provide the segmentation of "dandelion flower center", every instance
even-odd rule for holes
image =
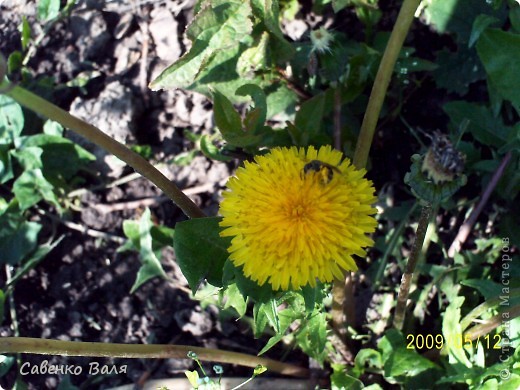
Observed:
[[[315,287],[316,279],[329,283],[335,277],[342,277],[344,271],[358,269],[351,255],[365,256],[364,248],[373,244],[372,240],[365,235],[375,230],[376,222],[372,215],[376,210],[370,206],[375,200],[373,187],[369,181],[363,178],[363,172],[355,169],[347,159],[341,162],[342,154],[326,146],[319,149],[275,148],[268,155],[256,157],[254,164],[246,162],[229,181],[220,210],[223,217],[221,235],[233,237],[228,249],[231,261],[238,267],[242,266],[244,274],[261,285],[269,282],[274,290],[297,289],[308,284]]]

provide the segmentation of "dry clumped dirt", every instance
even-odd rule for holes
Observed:
[[[149,207],[155,222],[170,227],[187,218],[147,180],[135,177],[133,171],[97,147],[71,132],[65,135],[94,154],[98,159],[83,175],[82,189],[71,201],[73,207],[59,220],[51,208],[46,215],[36,214],[32,217],[45,225],[43,238],[64,236],[63,240],[38,266],[17,283],[14,293],[19,336],[65,340],[128,343],[173,343],[225,349],[255,354],[265,345],[266,339],[255,340],[246,325],[232,320],[221,321],[217,309],[211,305],[204,308],[190,298],[187,283],[178,268],[172,248],[163,251],[161,260],[170,280],[153,279],[131,295],[130,290],[140,265],[137,253],[117,251],[123,238],[122,224],[124,220],[140,218],[144,208]],[[115,139],[130,145],[151,145],[153,163],[190,196],[209,215],[217,215],[220,192],[239,162],[226,164],[209,160],[199,153],[187,165],[173,164],[194,148],[187,132],[197,135],[211,134],[214,130],[211,102],[202,95],[181,90],[154,92],[148,91],[147,84],[163,69],[188,49],[190,43],[182,36],[187,24],[192,19],[194,0],[136,1],[107,1],[79,0],[70,16],[52,26],[44,35],[28,64],[36,78],[52,77],[58,85],[71,85],[82,79],[90,80],[83,88],[35,89],[61,107],[97,126]],[[184,370],[196,368],[190,360],[117,359],[46,357],[26,354],[22,360],[36,366],[47,360],[49,364],[63,364],[83,367],[84,374],[69,377],[74,385],[87,389],[108,388],[130,383],[140,384],[147,378],[183,377]],[[409,165],[410,150],[403,151],[403,145],[414,147],[414,140],[407,134],[389,137],[380,130],[374,139],[372,164],[381,175],[369,177],[380,190],[387,182],[400,183]],[[311,1],[302,1],[302,9],[294,21],[282,23],[286,35],[293,40],[307,39],[311,28],[325,26],[347,32],[351,38],[362,41],[363,26],[352,12],[344,12],[334,21],[332,15],[317,16],[311,12]],[[0,51],[5,55],[20,49],[20,33],[18,29],[24,14],[33,29],[32,36],[37,38],[42,32],[35,18],[35,1],[4,0],[0,5]],[[441,99],[426,89],[409,100],[406,107],[411,117],[440,126],[438,116],[428,107]],[[27,375],[22,378],[33,389],[55,389],[64,378],[57,375]],[[359,309],[364,317],[379,316],[375,309],[378,297],[362,284]],[[90,376],[85,373],[92,362],[117,366],[128,365],[126,373]],[[285,355],[293,363],[304,366],[309,364],[307,356],[297,351],[286,352],[277,346],[265,355],[278,359]],[[389,1],[382,4],[384,17],[378,26],[385,31],[390,30],[400,3]],[[425,44],[415,46],[426,48],[420,57],[430,58],[431,34],[426,28],[414,26],[411,35]],[[250,376],[251,369],[224,365],[224,376]],[[12,318],[6,305],[6,318],[0,329],[0,336],[13,336]],[[12,388],[16,371],[12,369],[0,382],[2,388]],[[27,112],[26,122],[39,119]],[[209,363],[205,372],[213,372]]]
[[[65,225],[48,216],[33,216],[45,225],[45,234],[65,237],[42,262],[17,284],[14,294],[19,336],[65,340],[127,343],[176,343],[255,353],[263,347],[262,341],[254,341],[249,331],[236,322],[221,323],[217,309],[211,306],[203,310],[197,302],[190,299],[186,281],[178,269],[172,249],[164,249],[161,261],[171,281],[155,279],[145,284],[134,294],[129,293],[140,265],[137,252],[116,252],[123,237],[122,224],[124,220],[139,218],[145,207],[150,207],[155,222],[171,227],[186,217],[152,185],[144,179],[137,178],[119,185],[113,183],[134,174],[132,170],[94,145],[69,131],[66,136],[94,154],[97,160],[84,175],[83,191],[73,201],[74,207],[63,217],[69,224]],[[216,215],[220,193],[236,164],[215,162],[199,154],[186,166],[173,164],[172,160],[194,148],[183,132],[210,134],[213,130],[212,105],[204,96],[183,90],[154,92],[148,90],[147,85],[162,69],[180,56],[188,47],[182,33],[192,16],[194,0],[145,2],[119,1],[79,1],[69,17],[53,25],[45,34],[28,64],[36,77],[52,77],[59,86],[82,77],[91,78],[84,88],[61,88],[45,95],[63,108],[91,123],[119,141],[131,145],[151,145],[152,161],[181,188],[186,189],[192,198],[209,215]],[[24,355],[22,360],[34,367],[42,363],[81,366],[84,374],[69,377],[73,384],[82,388],[104,388],[142,381],[147,377],[158,378],[184,376],[183,371],[195,368],[191,360],[116,359],[51,357]],[[20,48],[19,25],[24,14],[33,29],[33,38],[42,33],[35,18],[35,2],[2,1],[0,5],[0,49],[4,55]],[[55,389],[64,378],[58,375],[30,375],[22,376],[31,389]],[[127,367],[126,374],[87,376],[89,362]],[[14,336],[11,320],[6,306],[6,318],[0,329],[0,336]],[[225,375],[249,376],[251,370],[224,365]],[[12,369],[0,382],[2,388],[12,388],[16,371]],[[77,230],[78,226],[102,233],[102,238]]]

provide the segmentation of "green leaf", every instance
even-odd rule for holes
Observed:
[[[6,144],[14,143],[19,137],[23,129],[24,123],[24,118],[21,106],[8,96],[0,94],[0,142]]]
[[[186,371],[184,372],[188,380],[193,388],[196,389],[199,387],[199,375],[197,371],[195,370],[193,371]]]
[[[23,172],[13,184],[13,191],[19,203],[21,210],[25,210],[39,202],[40,200],[44,199],[58,208],[60,208],[60,206],[57,198],[53,191],[53,187],[43,175],[41,169],[31,169]]]
[[[38,246],[38,248],[26,258],[24,260],[22,266],[17,268],[16,273],[12,278],[7,285],[9,287],[14,286],[15,283],[28,272],[36,267],[48,254],[51,251],[60,243],[65,236],[61,236],[61,237],[51,243],[48,243]]]
[[[263,304],[261,303],[256,303],[253,307],[253,311],[254,337],[256,338],[260,337],[263,333],[266,326],[267,326],[268,320],[264,310],[260,310],[263,306]]]
[[[22,15],[22,21],[20,26],[19,29],[21,33],[21,39],[22,49],[24,52],[27,48],[31,38],[31,29],[26,17]]]
[[[153,251],[151,231],[152,225],[150,210],[147,208],[141,217],[139,224],[139,251],[142,264],[138,272],[136,280],[133,285],[130,292],[132,294],[143,284],[152,278],[159,276],[166,279],[166,275],[159,260]]]
[[[247,301],[240,292],[236,284],[232,284],[226,289],[225,294],[226,300],[224,305],[224,309],[231,307],[235,309],[239,316],[239,319],[245,315],[247,308]]]
[[[336,363],[331,365],[333,369],[333,373],[330,378],[331,382],[331,389],[334,390],[346,390],[344,389],[360,390],[364,388],[363,383],[358,379],[351,376],[347,374],[345,370],[345,366]]]
[[[24,170],[28,170],[42,168],[43,164],[42,165],[41,156],[43,151],[40,147],[32,146],[18,149],[11,152],[12,155],[18,162],[23,168]]]
[[[307,354],[318,361],[322,365],[325,358],[325,347],[327,340],[327,334],[326,325],[327,327],[326,313],[321,313],[316,311],[310,315],[310,316],[297,333],[296,338],[300,347]]]
[[[304,132],[310,138],[319,133],[323,122],[323,116],[325,105],[325,93],[321,93],[304,102],[297,113],[295,119],[295,127]]]
[[[355,358],[355,365],[354,372],[357,378],[365,372],[366,368],[377,369],[383,369],[383,363],[381,353],[373,349],[369,348],[364,348],[358,352]]]
[[[337,13],[352,3],[352,0],[332,0],[332,6],[335,13]]]
[[[0,183],[2,184],[8,181],[14,177],[12,167],[11,157],[11,153],[9,153],[11,149],[10,145],[0,144]]]
[[[15,362],[16,360],[16,356],[12,356],[0,355],[0,378],[6,375],[9,371],[12,366]]]
[[[307,284],[307,285],[302,287],[302,293],[304,300],[305,304],[305,308],[307,312],[311,312],[314,310],[316,302],[316,297],[319,292],[317,289],[321,287],[319,285],[315,287],[314,288]]]
[[[383,351],[384,371],[385,378],[404,380],[404,379],[415,376],[427,370],[438,368],[434,363],[418,354],[415,350],[407,349],[405,343],[403,336],[396,329],[390,329],[378,343],[378,348]]]
[[[294,54],[294,48],[285,38],[279,24],[280,19],[279,12],[279,0],[251,0],[251,2],[254,14],[262,21],[271,36],[270,43],[271,50],[276,63],[282,64],[290,60]]]
[[[90,153],[80,146],[61,136],[45,134],[38,134],[25,138],[22,143],[21,147],[24,148],[35,146],[40,147],[43,151],[41,159],[43,164],[42,170],[45,176],[50,180],[54,180],[61,177],[68,179],[72,178],[76,174],[80,168],[84,166],[89,162],[95,160],[95,156]]]
[[[201,9],[187,29],[187,36],[193,43],[189,52],[167,68],[149,85],[152,90],[162,89],[185,88],[194,83],[205,66],[210,62],[217,52],[237,47],[242,40],[250,35],[252,31],[252,23],[250,19],[252,10],[248,1],[228,0],[212,0],[207,6]]]
[[[43,126],[43,132],[48,135],[55,136],[60,136],[60,138],[63,134],[63,130],[64,130],[63,126],[59,123],[49,119],[49,120],[45,121],[44,125]]]
[[[484,66],[490,80],[493,85],[503,98],[512,102],[515,107],[520,111],[520,95],[518,92],[520,89],[520,35],[507,32],[495,29],[487,29],[481,35],[476,45],[477,51]]]
[[[152,248],[155,253],[159,253],[160,250],[165,247],[170,247],[173,245],[174,229],[163,226],[156,225],[152,225],[150,232],[152,239]],[[119,248],[119,251],[135,249],[134,250],[140,251],[140,222],[133,220],[125,220],[123,223],[123,231],[125,235],[130,241]]]
[[[4,232],[0,235],[1,240],[0,243],[0,254],[1,252],[0,262],[4,264],[17,265],[30,253],[36,248],[38,235],[42,227],[42,225],[35,222],[30,222],[24,221],[17,225],[15,230],[8,233],[6,236]],[[0,217],[0,221],[4,220]]]
[[[495,24],[500,21],[493,16],[482,14],[484,15],[478,15],[474,20],[472,29],[468,44],[468,47],[472,47],[477,41],[484,30],[489,27],[493,24]]]
[[[449,115],[452,128],[458,128],[465,119],[470,120],[467,128],[467,132],[471,133],[475,139],[486,145],[500,147],[506,143],[512,128],[505,126],[500,118],[495,118],[487,107],[464,101],[454,101],[444,105],[443,110]]]
[[[217,146],[213,144],[211,136],[205,134],[201,136],[200,143],[200,149],[205,156],[209,158],[214,160],[226,162],[231,161],[231,157],[223,155],[221,151]]]
[[[293,308],[289,308],[283,310],[278,313],[279,325],[279,332],[275,335],[269,339],[267,343],[258,354],[258,357],[265,353],[283,339],[290,325],[294,322],[295,318],[295,314],[300,314],[294,312]],[[255,334],[260,336],[262,332],[260,329],[261,325],[265,327],[267,323],[264,324],[262,321],[267,319],[265,312],[260,310],[266,306],[258,303],[254,308],[255,318],[255,330]],[[256,333],[259,329],[261,331]],[[257,320],[259,324],[256,324]]]
[[[230,239],[220,237],[219,232],[220,230],[219,223],[221,219],[216,217],[209,218],[199,218],[181,222],[176,224],[176,233],[174,237],[174,248],[178,263],[183,273],[186,278],[193,293],[195,294],[202,280],[207,279],[210,284],[218,287],[222,286],[223,271],[224,265],[229,255],[227,249],[230,244]]]
[[[268,282],[261,286],[244,275],[242,267],[235,267],[231,260],[227,260],[224,265],[224,271],[223,278],[224,284],[236,283],[237,287],[244,297],[248,297],[257,302],[265,303],[274,297],[275,292],[272,291],[272,287]]]
[[[267,32],[263,32],[259,39],[257,41],[255,45],[243,51],[237,61],[236,70],[240,77],[247,78],[252,78],[256,72],[262,69],[266,69],[268,64],[267,62],[269,35]]]
[[[442,326],[442,333],[448,349],[451,360],[453,360],[459,364],[464,371],[464,367],[471,368],[472,366],[466,355],[465,350],[460,346],[464,344],[462,337],[462,329],[460,324],[461,318],[461,307],[465,299],[464,297],[455,297],[448,306],[445,311]]]
[[[244,124],[246,131],[251,131],[257,133],[263,126],[267,117],[267,105],[265,93],[260,87],[254,84],[246,84],[237,89],[236,94],[240,96],[251,96],[254,103],[254,108],[247,113],[244,120]]]
[[[235,109],[230,101],[224,95],[217,91],[215,91],[213,95],[214,113],[215,122],[225,140],[232,145],[241,147],[245,147],[257,144],[261,139],[260,137],[254,134],[252,130],[243,131],[241,117]]]
[[[467,279],[460,282],[461,284],[475,289],[487,300],[494,297],[499,295],[502,291],[502,285],[494,282],[490,280],[474,279]]]
[[[509,19],[514,31],[517,33],[520,33],[520,7],[512,7],[509,12]]]
[[[263,310],[270,325],[275,331],[276,333],[280,333],[280,323],[277,311],[277,303],[275,299],[271,299],[268,303],[262,304],[259,310]]]
[[[51,20],[55,18],[59,15],[60,5],[60,0],[39,0],[37,7],[37,16],[39,20],[45,22]]]
[[[475,49],[468,49],[465,45],[461,45],[457,51],[451,51],[447,49],[443,49],[438,55],[437,60],[438,68],[432,72],[435,82],[439,88],[443,88],[450,92],[454,92],[460,95],[464,95],[468,92],[470,84],[480,80],[485,79],[486,75],[484,69]]]
[[[489,2],[477,0],[466,0],[462,1],[456,0],[431,0],[425,9],[424,15],[427,24],[432,25],[438,32],[443,33],[452,32],[456,34],[458,42],[465,43],[469,41],[473,26],[474,21],[479,15],[488,14],[498,17],[501,22],[506,18],[505,7],[501,7],[499,11],[495,11]]]

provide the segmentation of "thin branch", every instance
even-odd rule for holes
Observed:
[[[516,317],[520,316],[520,305],[516,305],[494,316],[487,320],[482,324],[476,325],[464,333],[464,339],[468,339],[473,341],[489,333],[505,322],[510,321]],[[503,319],[506,318],[506,321]]]
[[[391,78],[395,64],[418,7],[422,0],[404,0],[397,18],[381,61],[373,86],[361,128],[360,134],[357,143],[353,163],[358,169],[365,168],[367,161],[374,133],[382,106]],[[353,295],[345,295],[345,279],[335,279],[333,282],[333,303],[331,312],[332,320],[332,326],[337,333],[342,334],[344,326],[343,320],[344,318],[343,305],[347,302],[353,301]]]
[[[16,86],[6,93],[6,94],[22,105],[34,111],[39,114],[58,122],[65,127],[70,129],[114,155],[126,163],[157,186],[171,199],[175,202],[188,217],[194,218],[206,216],[201,209],[186,196],[177,186],[146,160],[138,154],[134,152],[124,145],[118,142],[104,133],[96,127],[78,118],[73,116],[64,110],[42,98],[18,86]],[[0,86],[1,89],[7,83],[3,82]]]
[[[393,323],[394,327],[400,330],[402,329],[404,321],[406,309],[406,305],[409,293],[414,271],[422,249],[432,210],[432,206],[428,204],[422,208],[415,239],[412,250],[403,274],[399,291],[394,319]]]
[[[508,151],[502,160],[500,165],[494,173],[483,194],[480,200],[466,221],[461,226],[455,238],[449,248],[448,253],[448,257],[453,258],[454,254],[459,251],[468,237],[470,232],[483,209],[503,174],[511,158],[511,151]]]
[[[271,371],[289,376],[306,377],[310,374],[307,369],[290,364],[264,358],[241,353],[192,346],[180,345],[144,344],[146,345],[90,342],[79,342],[20,337],[2,337],[0,341],[0,353],[28,353],[46,355],[77,356],[124,358],[164,358],[187,359],[187,353],[191,351],[197,354],[199,359],[213,362],[235,364],[250,367],[255,367],[260,364],[266,367]]]

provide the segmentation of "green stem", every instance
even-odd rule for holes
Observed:
[[[497,296],[486,301],[476,307],[463,318],[460,324],[463,331],[470,325],[473,320],[479,317],[484,313],[490,309],[494,308],[505,302],[502,296]],[[507,297],[508,300],[520,297],[520,288],[514,288],[516,289],[511,289],[509,294]]]
[[[2,337],[0,341],[0,353],[28,353],[46,355],[79,356],[123,358],[167,358],[186,359],[189,351],[196,353],[199,359],[222,363],[235,364],[254,368],[261,364],[271,371],[290,376],[307,377],[309,373],[307,369],[290,364],[284,363],[269,359],[235,352],[181,345],[167,345],[151,344],[145,345],[87,342],[79,342],[20,337]]]
[[[483,323],[475,326],[464,332],[464,339],[468,338],[468,339],[473,341],[489,333],[505,322],[513,320],[515,318],[520,316],[520,305],[516,305],[488,319]],[[517,337],[514,334],[511,338]]]
[[[366,165],[373,137],[381,109],[391,78],[392,73],[397,59],[416,12],[421,0],[404,0],[381,61],[373,86],[361,128],[360,134],[357,143],[353,162],[356,167],[363,169]]]
[[[359,169],[365,168],[367,163],[369,153],[375,130],[386,92],[389,85],[394,67],[399,54],[416,12],[421,0],[404,0],[381,61],[373,86],[359,135],[353,160],[353,164]],[[345,293],[345,282],[352,280],[348,278],[334,280],[332,290],[333,300],[331,313],[332,319],[332,325],[336,332],[341,335],[344,334],[344,306],[350,305],[354,302],[352,288],[347,288]],[[349,323],[354,323],[354,319],[348,319]]]
[[[194,203],[171,181],[152,165],[138,154],[134,152],[124,145],[113,139],[94,126],[78,118],[73,116],[66,111],[42,98],[18,86],[15,86],[4,93],[9,96],[25,107],[41,115],[51,119],[70,129],[114,155],[126,163],[157,186],[171,199],[175,202],[188,217],[194,218],[206,216],[198,206]],[[0,85],[0,90],[7,90],[8,83],[4,82]]]
[[[401,330],[403,326],[405,315],[407,301],[415,268],[418,260],[420,256],[429,222],[432,211],[432,206],[428,204],[422,208],[415,239],[410,256],[406,265],[405,271],[403,274],[398,296],[395,314],[393,323],[395,328]]]

